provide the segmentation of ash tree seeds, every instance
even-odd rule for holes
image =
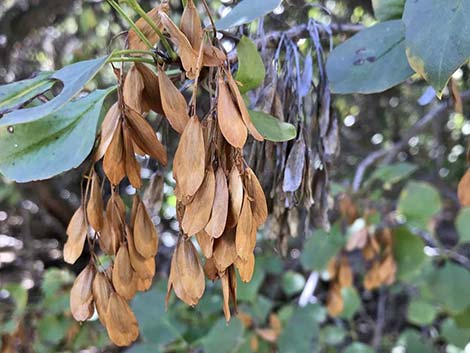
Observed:
[[[154,8],[147,14],[154,23],[152,27],[144,18],[137,21],[136,26],[155,47],[163,40],[169,40],[185,72],[185,77],[169,77],[166,70],[176,63],[155,61],[155,65],[135,63],[114,68],[119,87],[116,101],[108,111],[102,123],[99,143],[93,155],[93,165],[87,177],[82,203],[73,216],[67,229],[68,240],[64,248],[64,260],[74,264],[82,253],[86,243],[92,259],[77,277],[71,291],[71,312],[76,321],[87,321],[96,310],[111,339],[117,346],[126,346],[137,340],[139,333],[138,323],[128,303],[138,291],[146,291],[151,287],[156,267],[155,259],[158,249],[159,235],[139,192],[142,187],[141,168],[137,155],[148,156],[164,167],[168,162],[167,152],[146,116],[151,110],[165,117],[168,125],[181,135],[172,161],[173,174],[176,181],[177,213],[180,230],[172,259],[168,282],[167,305],[172,292],[181,300],[191,306],[197,305],[205,292],[205,280],[221,281],[223,300],[222,309],[228,321],[236,307],[237,287],[236,270],[244,282],[250,281],[255,267],[255,250],[257,228],[266,221],[267,213],[266,199],[258,179],[243,158],[243,149],[249,133],[257,140],[264,141],[252,123],[238,86],[231,74],[226,55],[211,30],[203,29],[199,15],[193,1],[188,0],[178,27],[169,16],[169,6],[165,3]],[[137,190],[130,211],[119,196],[119,186],[124,179]],[[200,116],[196,115],[199,94],[206,94],[215,106]],[[146,44],[133,29],[128,32],[128,48],[146,50]],[[187,79],[193,80],[193,97],[188,101],[178,88]],[[112,257],[109,266],[103,266],[98,259],[100,252]],[[110,184],[111,192],[107,199],[103,197],[103,188]],[[96,165],[101,163],[105,174],[101,180]],[[199,244],[204,261],[196,249],[194,241]],[[154,31],[155,25],[165,37]]]

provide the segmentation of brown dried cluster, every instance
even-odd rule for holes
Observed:
[[[125,346],[136,340],[139,334],[138,323],[128,303],[138,291],[149,290],[155,273],[155,258],[158,248],[158,234],[145,205],[139,195],[142,184],[138,155],[152,157],[164,167],[167,163],[167,152],[146,117],[150,110],[165,116],[170,126],[181,135],[173,163],[173,174],[176,181],[177,210],[180,232],[172,260],[168,284],[168,297],[173,289],[178,298],[190,305],[196,305],[204,293],[206,277],[212,280],[221,279],[224,301],[223,308],[226,318],[230,319],[230,299],[236,305],[236,267],[244,283],[251,280],[255,264],[254,251],[258,227],[266,221],[268,211],[265,196],[258,179],[243,159],[243,149],[249,132],[256,140],[264,140],[252,123],[237,83],[232,76],[225,53],[219,49],[215,38],[209,43],[193,2],[189,0],[178,28],[168,16],[168,6],[165,2],[148,13],[158,27],[174,46],[179,56],[177,64],[183,68],[187,78],[194,80],[193,94],[189,104],[174,82],[165,72],[165,66],[173,64],[156,60],[154,69],[142,63],[134,63],[125,74],[123,67],[114,70],[119,83],[118,100],[108,111],[102,124],[100,143],[95,152],[81,206],[74,214],[67,230],[68,239],[64,249],[64,261],[73,264],[80,256],[87,241],[92,260],[77,277],[72,288],[70,306],[74,318],[79,321],[88,320],[96,310],[111,339],[116,345]],[[201,120],[197,115],[196,103],[201,84],[201,71],[207,67],[205,88],[213,104]],[[137,191],[131,209],[127,210],[119,194],[119,185],[125,177]],[[94,165],[101,160],[111,191],[105,207],[104,192],[105,181],[101,183]],[[136,24],[152,43],[156,43],[162,38],[141,18]],[[130,48],[145,49],[137,34],[129,30],[128,43]],[[106,254],[112,259],[110,266],[102,266],[96,251]],[[196,239],[206,260],[203,266],[191,236]]]
[[[344,303],[341,290],[342,288],[351,287],[353,284],[353,272],[347,256],[344,255],[338,258],[334,258],[330,260],[327,270],[329,274],[331,282],[327,298],[327,309],[331,316],[338,316],[344,309]]]

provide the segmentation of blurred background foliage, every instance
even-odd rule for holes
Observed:
[[[253,280],[248,284],[239,283],[239,314],[226,324],[222,314],[220,288],[210,283],[198,307],[190,308],[173,298],[166,312],[164,303],[169,260],[175,241],[175,201],[171,178],[165,175],[164,196],[161,212],[156,215],[162,242],[157,261],[157,275],[151,290],[136,297],[132,304],[140,324],[141,340],[125,351],[112,347],[96,317],[82,325],[74,322],[69,312],[68,295],[76,273],[86,264],[83,259],[71,268],[62,262],[62,246],[65,240],[65,228],[73,211],[79,205],[81,169],[42,182],[15,184],[0,178],[0,318],[1,352],[109,352],[126,351],[130,353],[185,352],[225,353],[264,352],[298,353],[327,352],[361,353],[376,352],[412,353],[435,352],[459,353],[470,352],[470,209],[460,209],[455,187],[465,168],[465,151],[470,128],[468,117],[450,106],[440,112],[438,117],[410,137],[407,133],[427,111],[438,103],[425,83],[414,77],[406,83],[380,94],[335,96],[334,105],[340,124],[342,151],[332,170],[332,230],[330,234],[317,230],[288,239],[286,248],[281,250],[277,241],[262,231],[258,234],[257,261]],[[118,45],[126,25],[103,0],[3,0],[0,4],[0,83],[27,78],[35,71],[56,69],[70,63],[108,53]],[[287,30],[312,18],[323,23],[373,25],[375,20],[369,0],[286,0],[265,19],[265,32]],[[379,280],[371,286],[371,263],[364,258],[364,249],[350,244],[365,234],[371,234],[391,223],[395,224],[390,250],[396,269],[391,282]],[[358,166],[373,153],[403,142],[387,163],[370,167],[360,188],[353,193],[351,186]],[[339,297],[332,297],[334,280],[331,269],[332,259],[348,259],[354,281],[339,288]],[[468,66],[454,73],[453,82],[462,91],[468,90]],[[108,68],[88,88],[110,86],[114,79]],[[232,1],[211,1],[216,16],[225,14]],[[155,169],[151,163],[143,171],[148,182]],[[336,45],[349,36],[341,32],[333,37]],[[170,2],[176,13],[181,13],[181,1]],[[157,2],[144,0],[140,3],[147,10]],[[255,32],[257,25],[245,27],[245,33]],[[299,38],[298,46],[306,52],[308,46]],[[125,191],[130,195],[135,191],[130,187]],[[446,90],[444,100],[452,93]]]

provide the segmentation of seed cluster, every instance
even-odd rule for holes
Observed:
[[[257,230],[267,217],[267,206],[265,196],[257,177],[243,159],[243,149],[249,133],[259,141],[264,140],[252,123],[237,83],[232,76],[226,54],[219,48],[216,38],[209,40],[192,0],[188,0],[178,28],[168,15],[168,6],[165,2],[148,13],[154,24],[171,41],[178,53],[178,60],[187,78],[193,80],[193,93],[189,104],[174,82],[166,73],[166,66],[173,63],[155,61],[156,72],[143,63],[134,63],[125,74],[122,67],[114,70],[119,84],[117,102],[109,109],[102,124],[100,143],[95,152],[82,203],[72,218],[67,230],[68,239],[64,248],[64,260],[69,263],[75,263],[82,253],[87,240],[92,257],[90,262],[77,277],[71,292],[71,310],[75,320],[84,321],[90,318],[96,310],[111,339],[116,345],[125,346],[136,340],[139,334],[138,323],[128,303],[138,291],[149,290],[155,273],[155,258],[158,248],[158,235],[147,209],[138,192],[133,199],[132,209],[128,210],[119,195],[119,185],[126,176],[131,185],[139,191],[142,186],[140,166],[136,155],[150,156],[164,166],[168,163],[166,150],[145,118],[150,110],[165,116],[170,126],[181,135],[173,161],[173,174],[176,181],[177,213],[180,229],[169,275],[167,302],[172,289],[179,298],[189,305],[196,305],[204,293],[206,277],[211,280],[221,280],[224,301],[223,308],[227,320],[231,319],[230,300],[236,306],[236,268],[243,282],[251,281],[255,263],[254,252]],[[111,186],[111,192],[105,207],[103,197],[104,182],[100,181],[94,165],[102,160],[104,173]],[[141,19],[135,24],[154,44],[161,39],[153,27]],[[209,95],[211,106],[203,115],[196,108],[198,90]],[[141,40],[132,29],[127,37],[130,49],[143,49]],[[95,252],[96,246],[111,258],[110,266],[103,266]],[[203,265],[191,238],[194,236],[206,260]]]

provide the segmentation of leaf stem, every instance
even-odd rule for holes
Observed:
[[[148,39],[136,25],[134,22],[125,12],[114,0],[107,0],[108,3],[125,19],[136,33],[141,40],[147,45],[149,49],[153,49],[153,46]]]
[[[150,64],[155,65],[155,62],[151,59],[144,58],[138,57],[119,57],[113,56],[108,59],[108,63],[113,62],[139,62],[146,63]]]
[[[153,56],[155,55],[154,52],[145,50],[119,50],[113,52],[113,56],[122,55],[146,55]]]

